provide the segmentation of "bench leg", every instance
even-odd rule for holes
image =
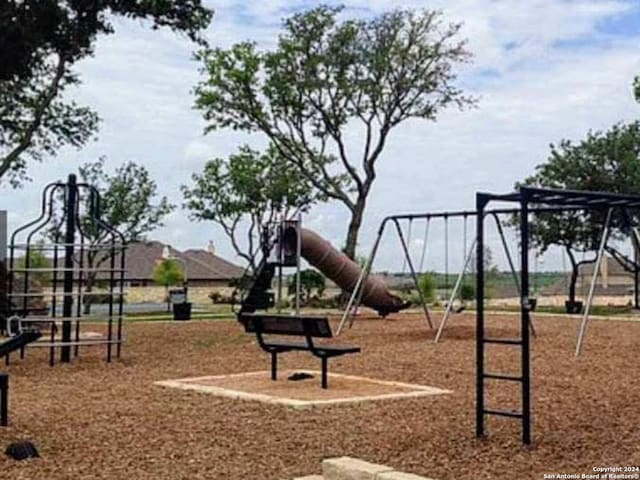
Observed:
[[[277,353],[272,351],[271,356],[271,379],[274,381],[278,380],[277,379]]]
[[[0,426],[8,426],[8,388],[9,386],[8,381],[9,377],[8,374],[1,374],[0,377]]]
[[[327,369],[327,365],[328,361],[327,357],[323,357],[321,358],[322,366],[322,386],[323,390],[328,388]]]

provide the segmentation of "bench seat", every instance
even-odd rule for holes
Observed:
[[[314,345],[314,349],[320,352],[323,352],[340,354],[359,353],[362,349],[359,347],[348,345]],[[303,342],[287,342],[275,340],[269,340],[266,344],[273,347],[286,348],[292,350],[309,351],[310,349],[308,344]]]
[[[315,316],[300,316],[277,314],[265,314],[241,312],[238,315],[238,321],[242,323],[246,332],[256,334],[258,344],[263,350],[271,355],[271,377],[274,382],[277,378],[277,354],[292,351],[307,351],[321,359],[322,371],[322,388],[328,388],[327,372],[328,368],[327,363],[329,358],[349,354],[361,352],[360,347],[348,345],[315,344],[313,338],[332,338],[333,334],[327,317]],[[305,342],[287,342],[279,339],[265,338],[265,335],[286,336],[296,336],[305,338]]]

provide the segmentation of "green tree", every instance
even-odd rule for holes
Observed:
[[[212,12],[202,6],[200,0],[125,1],[117,0],[74,1],[68,0],[7,0],[0,5],[0,179],[7,179],[15,188],[28,178],[26,172],[29,160],[40,161],[55,154],[63,146],[81,147],[95,135],[98,127],[98,115],[88,108],[77,104],[69,98],[69,91],[80,83],[79,77],[73,70],[75,63],[82,59],[93,55],[97,36],[115,33],[111,21],[114,16],[151,20],[154,29],[164,26],[185,34],[198,43],[205,45],[200,33],[210,23]]]
[[[82,181],[96,188],[100,194],[100,219],[119,231],[126,243],[146,240],[146,234],[164,225],[163,221],[175,208],[165,196],[159,197],[156,183],[151,177],[146,167],[130,162],[123,164],[111,174],[104,169],[105,158],[87,163],[79,168],[79,176]],[[85,293],[92,293],[98,274],[94,270],[99,269],[109,258],[110,252],[93,248],[105,242],[110,234],[94,216],[89,214],[89,198],[85,196],[79,200],[84,204],[80,220],[80,225],[86,237],[86,251],[83,264],[89,269],[86,278]],[[90,313],[92,295],[86,295],[84,299],[84,314]],[[49,236],[61,235],[60,231],[52,231]],[[55,241],[62,241],[59,237]]]
[[[314,269],[306,269],[300,272],[300,279],[301,299],[302,303],[308,303],[312,297],[314,290],[319,297],[321,297],[326,287],[326,278],[318,271]],[[288,284],[288,291],[289,295],[295,295],[296,291],[296,280],[295,276],[290,276]]]
[[[344,252],[353,260],[367,199],[377,176],[377,163],[394,128],[412,118],[435,121],[441,110],[450,106],[464,107],[474,102],[455,86],[455,65],[470,60],[465,41],[458,40],[460,25],[444,23],[441,13],[427,10],[418,11],[396,10],[372,19],[337,20],[341,9],[321,6],[286,19],[276,47],[269,51],[258,51],[253,42],[238,43],[227,49],[207,49],[200,53],[207,78],[196,87],[196,107],[202,111],[209,131],[223,128],[264,133],[287,163],[328,198],[341,202],[350,212]],[[347,140],[347,127],[360,130],[362,148]]]
[[[262,153],[243,145],[237,153],[230,155],[227,159],[217,158],[208,162],[201,174],[192,174],[192,186],[183,186],[182,190],[186,202],[184,206],[190,211],[190,218],[200,221],[212,221],[219,224],[229,239],[237,255],[246,260],[252,272],[256,267],[256,257],[260,250],[259,238],[263,229],[281,215],[287,217],[297,211],[306,211],[310,206],[323,198],[312,186],[309,182],[302,178],[283,161],[279,152],[272,146]]]
[[[634,94],[636,101],[640,103],[640,76],[636,76],[633,84]]]
[[[525,179],[520,185],[539,187],[580,190],[603,191],[636,194],[640,193],[640,121],[627,124],[618,124],[603,132],[589,132],[584,140],[576,143],[564,139],[557,145],[552,144],[550,156],[546,162],[537,166],[535,174]],[[601,237],[606,212],[597,210],[555,213],[538,213],[532,216],[530,231],[532,243],[542,255],[551,245],[556,245],[564,249],[569,259],[572,269],[568,295],[571,302],[575,302],[576,286],[580,268],[584,265],[595,261],[595,256],[578,260],[577,255],[596,250]],[[615,211],[611,221],[611,229],[610,238],[618,238],[629,233],[629,227],[623,215]]]
[[[185,274],[183,268],[177,260],[173,259],[163,259],[156,264],[152,273],[152,279],[156,284],[165,286],[167,303],[167,311],[170,311],[171,305],[169,293],[169,288],[172,286],[184,284]]]

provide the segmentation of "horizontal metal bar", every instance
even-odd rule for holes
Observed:
[[[94,246],[79,244],[69,244],[65,243],[49,244],[41,244],[35,243],[33,244],[17,243],[8,245],[9,248],[19,249],[21,250],[25,249],[34,250],[54,250],[57,248],[71,247],[85,250],[96,251],[118,249],[124,249],[128,248],[128,244],[119,243],[115,243],[112,245],[107,245],[103,244]]]
[[[483,414],[500,416],[512,418],[519,418],[519,419],[523,418],[523,414],[521,413],[511,411],[495,410],[490,409],[486,409],[482,411],[485,413]]]
[[[26,347],[31,348],[53,348],[57,347],[80,346],[94,346],[98,345],[119,344],[125,344],[125,339],[120,340],[84,340],[65,342],[62,341],[58,342],[52,342],[48,341],[42,342],[37,341],[26,345]]]
[[[495,344],[516,345],[522,345],[522,341],[521,339],[493,338],[484,338],[483,341],[484,343]]]
[[[520,376],[502,374],[486,373],[482,375],[484,376],[483,377],[488,379],[501,380],[511,381],[522,382],[523,380],[524,379]]]
[[[120,292],[84,292],[80,293],[76,292],[54,292],[48,291],[50,292],[34,293],[8,293],[7,296],[12,297],[17,297],[21,298],[28,297],[33,297],[37,298],[42,297],[49,297],[53,296],[58,297],[75,297],[81,295],[86,297],[89,296],[121,296],[119,295],[127,296],[128,292],[124,291]]]
[[[124,320],[126,316],[113,315],[110,317],[107,315],[100,316],[92,316],[70,317],[53,317],[49,316],[37,317],[19,317],[19,320],[23,323],[35,323],[39,322],[46,323],[52,323],[68,321],[74,322],[77,321],[108,321],[109,319],[114,320]],[[7,319],[11,320],[12,316]]]
[[[476,210],[462,210],[460,211],[426,212],[420,213],[412,213],[393,215],[386,217],[387,220],[407,220],[445,218],[464,217],[472,217],[477,215]],[[528,210],[532,213],[552,213],[560,211],[578,211],[588,209],[588,207],[580,206],[570,206],[556,207],[543,206],[539,207],[533,207]],[[505,214],[514,215],[520,212],[520,208],[497,208],[484,211],[485,216],[490,215],[501,215]]]
[[[112,272],[117,273],[126,272],[126,269],[111,269],[89,268],[62,268],[64,267],[57,268],[39,267],[37,268],[18,268],[8,269],[9,272],[19,273],[30,272],[28,273],[51,272],[61,272],[70,271],[80,273],[88,272],[105,273],[110,273]]]

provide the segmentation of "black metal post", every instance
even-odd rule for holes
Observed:
[[[322,386],[323,390],[328,388],[327,369],[328,371],[327,364],[327,357],[323,357],[321,358],[322,370]]]
[[[271,356],[271,378],[273,381],[277,380],[277,353],[272,351]]]
[[[76,214],[77,194],[76,175],[72,174],[68,178],[67,190],[68,192],[67,201],[65,207],[66,220],[65,243],[64,275],[63,288],[64,293],[63,306],[62,341],[66,343],[71,343],[72,323],[70,319],[73,315],[73,307],[74,251],[74,247],[76,228]],[[61,347],[61,362],[69,363],[71,359],[71,348],[68,344]]]
[[[640,269],[636,260],[635,264],[634,275],[634,308],[639,310],[640,306]]]
[[[477,238],[476,249],[476,436],[481,437],[485,435],[484,426],[484,320],[484,239],[484,209],[486,204],[486,200],[482,194],[476,194],[476,207],[477,211],[476,224],[477,222],[476,231]]]
[[[523,193],[521,201],[520,228],[521,252],[521,292],[520,297],[521,307],[521,326],[520,324],[522,344],[521,354],[522,376],[522,440],[524,444],[531,445],[531,416],[530,393],[530,329],[529,331],[531,305],[529,299],[529,273],[528,256],[529,242],[529,225],[528,221],[529,211],[529,196]]]
[[[9,375],[3,372],[0,376],[0,426],[8,426],[8,399],[9,379]]]

